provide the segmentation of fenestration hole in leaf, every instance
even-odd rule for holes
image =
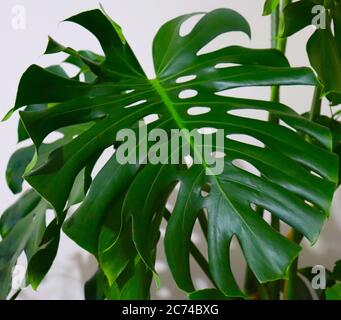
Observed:
[[[202,187],[200,192],[201,196],[205,198],[206,197],[209,195],[211,189],[211,185],[209,183],[205,183]]]
[[[267,120],[269,116],[269,112],[264,110],[256,109],[242,108],[244,109],[232,109],[227,111],[228,114],[244,118],[255,119],[263,121],[267,121]]]
[[[62,67],[62,68],[66,73],[69,78],[75,78],[78,76],[79,76],[79,80],[85,82],[85,78],[84,74],[80,68],[79,66],[74,65],[70,63],[63,63],[63,61],[61,65]]]
[[[121,93],[124,94],[129,94],[135,92],[135,89],[128,89],[130,90],[125,90]]]
[[[271,225],[271,213],[263,208],[254,203],[250,203],[250,207],[255,214],[261,215],[265,222]]]
[[[197,76],[195,75],[190,75],[186,76],[180,77],[176,79],[176,83],[180,84],[182,83],[186,83],[191,81],[197,78]]]
[[[288,124],[282,120],[280,120],[279,123],[280,125],[285,127],[289,129],[294,132],[298,132],[297,131],[296,129],[292,127]]]
[[[152,123],[160,119],[160,116],[157,114],[151,114],[143,118],[144,123],[147,125]]]
[[[233,165],[238,168],[254,175],[259,177],[261,174],[259,170],[253,165],[249,162],[242,159],[234,159],[232,162]]]
[[[197,288],[199,290],[203,290],[209,288],[210,288],[211,285],[210,284],[205,276],[206,275],[197,275],[193,280],[196,289]]]
[[[129,108],[133,107],[138,106],[147,102],[147,100],[140,100],[138,101],[137,101],[126,106],[123,108]]]
[[[193,165],[194,161],[193,157],[189,155],[185,155],[187,156],[184,156],[184,163],[186,164],[187,168],[189,168]]]
[[[257,208],[257,205],[254,203],[250,203],[250,207],[252,210],[256,212]]]
[[[79,76],[79,81],[82,82],[86,82],[85,76],[84,73],[80,73]]]
[[[185,37],[191,33],[195,26],[204,15],[205,14],[198,14],[188,18],[185,22],[184,21],[180,27],[179,31],[179,35],[182,37]]]
[[[232,31],[234,32],[228,32],[220,34],[205,45],[197,52],[197,56],[204,55],[213,52],[217,51],[226,47],[230,44],[236,45],[237,44],[243,45],[247,45],[248,41],[249,41],[247,36],[246,35],[242,33],[237,31]]]
[[[314,171],[310,171],[311,174],[321,179],[323,179],[323,177]]]
[[[191,89],[187,89],[182,91],[179,93],[179,98],[182,99],[186,99],[194,97],[198,95],[198,91]]]
[[[97,120],[95,121],[102,120],[108,116],[108,114],[106,112],[102,111],[93,111],[92,113],[91,111],[90,118],[92,120]]]
[[[230,134],[225,136],[227,137],[225,138],[239,142],[263,148],[265,147],[265,144],[261,141],[249,135],[243,134]]]
[[[226,157],[226,154],[224,152],[220,151],[215,151],[211,153],[211,156],[216,159],[220,159]]]
[[[191,241],[196,245],[200,245],[202,242],[201,231],[200,224],[197,218],[194,225],[191,236]]]
[[[236,280],[239,287],[243,287],[243,283],[242,279],[237,276],[242,268],[242,270],[244,270],[247,264],[246,265],[246,260],[239,240],[237,236],[233,234],[230,244],[229,248],[226,249],[228,253],[229,257],[231,271],[233,275]]]
[[[104,149],[99,157],[96,162],[91,172],[91,178],[94,179],[103,167],[115,153],[115,148],[114,150],[113,146],[110,146],[105,149]]]
[[[207,197],[209,194],[209,193],[203,190],[202,189],[200,193],[203,198]]]
[[[168,198],[166,202],[166,207],[169,212],[172,213],[178,196],[181,184],[179,181],[174,187],[172,191],[170,193]]]
[[[55,142],[63,138],[64,136],[65,135],[60,132],[55,131],[53,132],[52,132],[46,136],[44,140],[43,141],[44,144],[50,144]]]
[[[188,109],[187,112],[189,115],[193,116],[205,114],[211,111],[211,108],[207,107],[192,107]]]
[[[46,225],[50,224],[55,218],[55,216],[56,218],[55,213],[53,209],[47,209],[46,212],[45,217],[45,221]]]
[[[199,129],[198,128],[198,133],[204,135],[210,135],[215,133],[219,130],[218,129],[211,127],[204,127]]]
[[[305,203],[311,207],[315,207],[315,205],[311,202],[307,200],[304,200]]]
[[[219,63],[215,65],[215,69],[222,69],[231,67],[240,66],[240,64],[232,63]]]
[[[264,209],[263,212],[263,220],[270,225],[271,225],[272,217],[272,213],[269,211]]]

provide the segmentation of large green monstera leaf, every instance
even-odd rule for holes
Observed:
[[[300,251],[300,247],[273,229],[255,210],[255,206],[263,208],[297,230],[314,243],[327,216],[338,175],[336,156],[330,152],[332,141],[328,129],[305,119],[283,104],[225,96],[226,90],[240,87],[282,85],[316,85],[316,79],[311,70],[306,68],[291,68],[283,55],[273,49],[252,49],[239,46],[230,46],[208,53],[201,50],[220,34],[237,31],[250,36],[249,26],[243,17],[231,10],[219,9],[204,15],[187,35],[181,34],[181,26],[194,15],[181,16],[165,24],[156,35],[153,46],[153,54],[156,78],[151,80],[147,78],[118,26],[99,10],[84,12],[67,20],[83,26],[97,37],[106,56],[100,59],[63,47],[51,38],[46,53],[64,52],[82,68],[87,68],[94,75],[91,83],[63,78],[35,65],[31,66],[21,78],[15,109],[28,105],[48,103],[49,107],[41,110],[20,112],[22,122],[38,151],[44,140],[50,133],[66,127],[87,123],[87,129],[74,136],[72,140],[53,150],[45,160],[38,162],[25,176],[29,184],[47,201],[51,204],[59,217],[64,211],[75,180],[81,171],[96,160],[106,148],[122,146],[116,134],[122,129],[130,128],[137,132],[142,126],[141,121],[152,118],[145,126],[148,133],[157,128],[169,132],[173,129],[199,130],[203,135],[216,130],[224,130],[224,148],[219,152],[223,155],[224,169],[221,174],[207,174],[211,166],[204,162],[186,166],[168,163],[144,163],[143,159],[121,164],[115,152],[95,177],[85,198],[77,210],[63,225],[64,232],[81,246],[97,257],[100,271],[86,286],[92,287],[97,279],[106,279],[105,294],[107,298],[147,298],[154,267],[156,247],[159,240],[160,223],[166,215],[169,219],[165,236],[165,249],[169,266],[178,287],[189,293],[196,289],[192,283],[189,260],[192,231],[200,213],[208,216],[207,232],[209,269],[220,296],[246,297],[237,284],[231,271],[229,249],[233,236],[238,239],[249,267],[261,283],[286,277],[287,268]],[[264,111],[282,120],[279,124],[248,118],[242,115],[245,110]],[[170,194],[177,186],[178,192],[174,208],[169,216],[165,208]],[[189,139],[191,157],[198,153],[201,145]],[[129,160],[142,148],[139,142],[127,151]],[[242,168],[240,159],[258,169],[259,175]],[[256,139],[258,144],[241,141],[236,135]]]
[[[341,42],[340,38],[341,26],[341,5],[339,1],[301,0],[288,4],[283,10],[283,30],[281,30],[281,37],[288,37],[298,32],[308,26],[316,24],[317,29],[308,40],[306,49],[311,65],[317,73],[321,87],[322,95],[327,97],[333,107],[341,103]],[[264,12],[269,15],[275,8],[264,5],[270,9]]]

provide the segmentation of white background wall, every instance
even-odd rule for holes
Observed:
[[[14,103],[17,85],[21,75],[30,64],[34,63],[46,66],[54,62],[60,61],[61,55],[45,57],[41,56],[47,44],[47,36],[51,35],[60,42],[76,49],[89,49],[102,52],[94,38],[83,29],[73,24],[60,22],[66,18],[82,11],[98,7],[98,0],[60,0],[56,1],[36,0],[0,0],[0,38],[1,42],[0,59],[1,66],[0,89],[0,116],[1,118]],[[151,49],[152,40],[159,27],[168,20],[184,13],[208,11],[221,7],[227,7],[237,10],[248,20],[252,28],[252,41],[236,35],[220,38],[218,42],[225,42],[244,45],[258,48],[270,46],[270,18],[261,16],[263,0],[105,0],[101,0],[102,4],[110,15],[122,26],[124,33],[148,75],[153,76]],[[95,268],[92,258],[80,250],[69,240],[63,237],[59,253],[54,266],[45,281],[37,292],[27,289],[21,294],[21,298],[40,299],[83,299],[82,284],[91,275]],[[341,257],[340,241],[341,219],[339,212],[341,206],[340,195],[335,195],[332,216],[324,228],[320,239],[314,247],[305,250],[300,261],[300,265],[312,265],[321,264],[331,268],[334,261]],[[16,137],[17,115],[8,121],[0,124],[0,213],[16,199],[10,192],[5,183],[5,170],[8,159],[16,147]],[[308,65],[305,51],[305,44],[313,28],[307,28],[290,39],[287,56],[293,66]],[[313,88],[294,87],[283,89],[283,101],[299,112],[308,111]],[[156,298],[180,298],[184,296],[176,290],[169,276],[161,254],[157,264],[163,283],[163,287],[152,294]],[[12,27],[13,11],[14,5],[22,5],[26,10],[26,29],[17,31]],[[256,98],[266,99],[270,91],[266,88],[252,88],[244,90],[234,90],[235,94]],[[233,266],[238,278],[241,279],[244,261],[237,249],[232,251]],[[196,282],[199,287],[207,286],[206,280],[196,271]],[[199,236],[194,236],[193,241],[201,242]],[[324,111],[329,112],[326,105]]]

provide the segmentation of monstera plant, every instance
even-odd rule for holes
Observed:
[[[251,37],[250,28],[246,20],[234,10],[220,9],[204,14],[189,33],[183,34],[181,28],[194,14],[181,16],[168,22],[158,31],[153,43],[154,79],[148,78],[126,40],[120,27],[101,10],[87,11],[66,20],[83,26],[97,38],[104,52],[104,56],[63,46],[50,38],[45,54],[64,52],[68,56],[64,62],[76,66],[79,71],[75,77],[68,77],[61,65],[44,68],[32,64],[21,78],[15,105],[5,118],[20,109],[19,141],[31,139],[34,145],[17,150],[10,159],[7,171],[7,183],[14,193],[21,193],[24,178],[31,187],[0,218],[0,296],[3,300],[10,295],[12,271],[20,254],[25,253],[28,262],[26,284],[36,289],[50,268],[57,253],[61,230],[81,247],[96,257],[99,271],[85,284],[85,297],[89,299],[149,299],[152,280],[160,282],[155,267],[156,250],[160,239],[160,225],[163,220],[167,223],[164,246],[169,268],[178,287],[192,299],[278,299],[282,290],[286,299],[300,298],[304,283],[297,273],[310,277],[309,269],[297,270],[297,259],[301,250],[300,241],[304,237],[314,244],[328,215],[333,195],[338,183],[338,157],[333,151],[333,137],[329,128],[279,102],[279,87],[293,85],[315,86],[329,98],[338,96],[326,86],[321,89],[321,82],[310,67],[292,68],[284,55],[285,39],[278,34],[284,17],[279,12],[278,1],[267,1],[266,10],[273,10],[273,49],[255,49],[238,46],[228,46],[209,52],[202,49],[222,33],[239,32]],[[123,128],[139,132],[142,126],[148,133],[157,128],[169,133],[174,129],[197,130],[202,136],[211,135],[212,148],[216,130],[224,131],[224,144],[219,153],[225,167],[220,174],[213,174],[209,163],[148,163],[141,157],[123,164],[118,160],[117,149],[125,143],[116,136]],[[238,240],[247,264],[245,288],[239,287],[231,270],[230,247],[233,237]],[[252,86],[272,86],[272,98],[268,101],[231,97],[228,90]],[[203,290],[196,290],[191,277],[190,256],[194,258],[210,280],[211,286]],[[207,252],[201,252],[190,239],[197,221],[207,242]],[[189,156],[202,158],[202,144],[185,134],[184,138],[190,147]],[[107,147],[113,150],[111,157],[95,175],[94,167]],[[140,139],[126,151],[128,160],[133,160],[142,147]],[[270,120],[244,116],[246,111],[264,111]],[[46,136],[58,131],[62,137],[51,143],[46,142]],[[292,228],[287,237],[281,230],[281,221]],[[46,213],[52,209],[56,215],[46,226]],[[272,215],[270,222],[263,218],[265,210]],[[168,206],[170,195],[176,196],[172,207]],[[303,295],[307,296],[307,288],[303,288]]]

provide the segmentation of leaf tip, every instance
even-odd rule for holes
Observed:
[[[14,108],[11,108],[2,119],[1,122],[4,122],[10,119],[13,114],[15,110]]]
[[[51,54],[58,53],[65,50],[66,48],[64,47],[56,41],[50,36],[48,36],[48,42],[46,48],[44,52],[44,54]]]

